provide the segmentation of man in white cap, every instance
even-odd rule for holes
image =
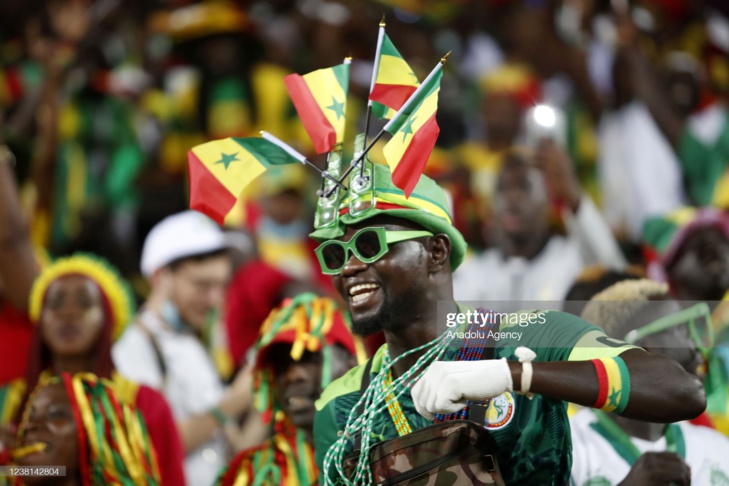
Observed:
[[[185,472],[188,485],[203,486],[212,484],[219,469],[227,463],[229,453],[223,428],[246,412],[250,403],[250,373],[240,372],[229,389],[225,389],[203,342],[203,336],[223,303],[226,287],[232,271],[225,234],[212,220],[194,211],[186,211],[168,217],[156,225],[147,236],[142,252],[141,271],[151,284],[151,292],[133,326],[129,327],[113,348],[114,365],[121,374],[139,383],[158,388],[164,392],[173,410],[186,451]]]

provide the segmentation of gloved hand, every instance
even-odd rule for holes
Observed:
[[[506,358],[475,361],[453,361],[449,362],[439,361],[432,363],[413,388],[411,393],[416,410],[425,418],[432,420],[437,413],[449,414],[461,410],[466,404],[466,400],[477,401],[483,401],[498,396],[507,391],[513,391],[512,377]]]

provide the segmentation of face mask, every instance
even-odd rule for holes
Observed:
[[[174,330],[179,331],[183,331],[189,329],[182,319],[178,309],[176,305],[170,300],[166,300],[162,306],[161,311],[161,316]]]
[[[264,238],[267,236],[287,240],[299,240],[307,237],[310,229],[308,223],[298,219],[288,224],[283,225],[266,216],[262,218],[261,222],[258,229],[260,235]]]

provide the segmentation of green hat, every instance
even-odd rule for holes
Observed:
[[[320,226],[309,236],[318,241],[324,241],[339,238],[345,234],[346,226],[356,224],[379,215],[385,215],[408,220],[416,223],[436,234],[443,233],[449,236],[452,246],[450,260],[452,271],[462,263],[467,247],[466,243],[460,232],[453,226],[445,192],[432,179],[422,175],[409,198],[406,198],[404,192],[393,184],[390,169],[385,165],[372,165],[367,163],[366,175],[371,174],[372,180],[368,180],[360,190],[350,184],[350,188],[337,206],[339,217],[332,220],[332,224],[325,227]]]

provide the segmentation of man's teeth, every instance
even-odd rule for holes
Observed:
[[[359,302],[365,299],[375,290],[380,286],[376,284],[360,284],[350,288],[349,293],[354,303]]]
[[[312,401],[308,398],[304,397],[294,396],[295,397],[290,397],[288,400],[290,406],[295,406],[293,407],[307,405]]]

